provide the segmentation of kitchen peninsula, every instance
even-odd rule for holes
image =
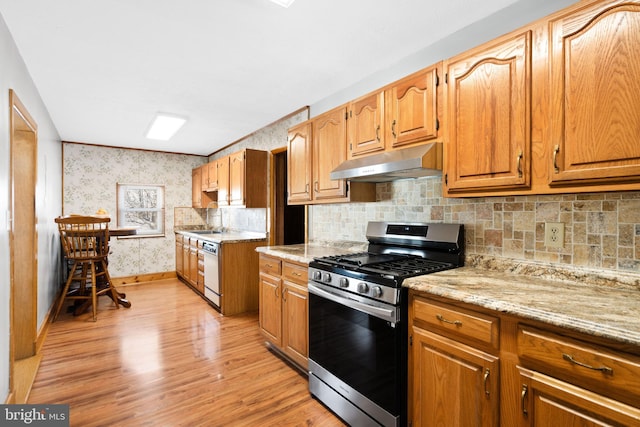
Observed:
[[[266,233],[236,231],[215,232],[211,230],[176,230],[176,272],[179,277],[199,294],[217,307],[224,316],[258,310],[258,285],[256,279],[258,275],[258,258],[255,248],[266,243]],[[215,253],[206,249],[215,247]]]

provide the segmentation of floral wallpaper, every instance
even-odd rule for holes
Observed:
[[[116,226],[116,184],[144,184],[163,185],[165,189],[165,237],[133,238],[112,238],[109,265],[110,274],[115,278],[135,275],[175,271],[174,207],[191,207],[191,170],[206,162],[206,157],[126,149],[71,143],[63,143],[63,214],[93,214],[99,209],[105,209],[112,218],[111,228]]]

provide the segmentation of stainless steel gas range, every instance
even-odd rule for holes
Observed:
[[[314,259],[309,265],[309,392],[352,426],[402,426],[406,423],[407,393],[407,290],[402,287],[402,281],[406,278],[463,266],[464,258],[464,229],[462,225],[444,224],[382,222],[368,222],[366,236],[369,243],[367,252]]]

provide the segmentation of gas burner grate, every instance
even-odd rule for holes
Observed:
[[[450,263],[434,261],[416,257],[401,260],[384,262],[361,267],[362,271],[390,276],[397,278],[409,277],[437,272],[449,269],[455,266]]]

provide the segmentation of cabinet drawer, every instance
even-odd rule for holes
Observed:
[[[286,280],[292,281],[296,283],[306,285],[308,278],[308,267],[300,265],[287,262],[283,262],[283,278]]]
[[[534,368],[544,373],[562,378],[567,381],[581,386],[624,401],[637,403],[640,396],[640,357],[621,353],[599,346],[565,337],[524,325],[519,325],[518,330],[517,343],[518,355],[523,365]]]
[[[259,271],[263,273],[279,276],[281,275],[281,263],[280,259],[266,255],[260,254],[259,261]]]
[[[181,234],[176,234],[176,243],[178,243],[182,244],[184,239],[184,236]]]
[[[454,338],[463,337],[474,341],[478,341],[489,344],[494,348],[498,348],[499,340],[499,319],[494,317],[442,303],[440,303],[416,297],[413,303],[414,318],[440,330],[454,334]]]

